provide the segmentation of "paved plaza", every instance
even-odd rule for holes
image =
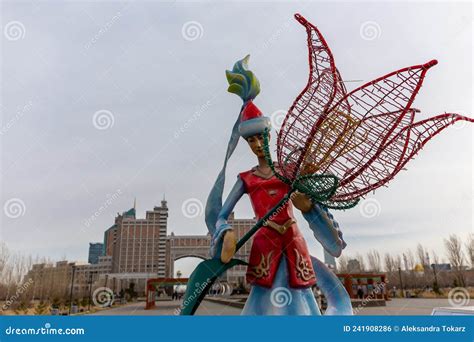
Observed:
[[[143,315],[147,316],[166,315],[177,315],[178,310],[180,305],[180,301],[173,301],[156,301],[156,309],[145,310],[145,303],[143,302],[132,303],[119,307],[101,311],[92,315]],[[195,315],[240,315],[241,309],[230,306],[215,303],[204,300],[197,311]]]
[[[356,313],[359,315],[430,315],[434,307],[450,306],[447,299],[399,299],[395,298],[387,302],[387,306],[383,307],[366,307],[361,309]],[[145,304],[144,302],[131,303],[124,306],[98,312],[94,315],[176,315],[180,301],[156,301],[156,309],[148,310],[144,310]],[[241,308],[225,305],[204,300],[195,315],[240,315]]]

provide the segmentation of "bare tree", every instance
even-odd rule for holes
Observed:
[[[4,242],[0,242],[0,276],[1,276],[7,264],[7,262],[10,256],[10,254],[9,250],[7,246]]]
[[[471,268],[474,268],[474,235],[473,233],[469,233],[471,234],[468,234],[466,243],[465,245],[467,254],[470,264]]]
[[[397,270],[395,265],[395,261],[393,257],[389,253],[385,253],[384,258],[385,269],[387,273],[391,273]]]
[[[27,256],[20,253],[12,253],[4,242],[0,242],[0,299],[5,299],[12,295],[11,294],[16,292],[18,287],[24,282],[24,277],[28,272],[32,265],[32,260],[31,256]],[[22,300],[26,300],[29,295],[29,290],[24,290],[22,294]]]
[[[438,254],[433,250],[432,253],[433,259],[432,257],[433,263],[434,264],[436,265],[440,263]]]
[[[430,266],[428,266],[427,253],[424,248],[421,244],[418,244],[417,247],[417,255],[419,264],[423,266],[424,269],[426,269]]]
[[[358,253],[355,258],[358,262],[360,267],[361,272],[365,272],[366,270],[365,262],[363,257],[362,255]]]
[[[403,253],[403,259],[405,271],[413,271],[415,264],[415,260],[413,254],[411,250],[407,250],[406,253]]]
[[[414,270],[415,266],[415,258],[413,253],[410,249],[407,251],[408,255],[409,264],[410,266],[412,271]]]
[[[405,271],[408,271],[409,270],[408,259],[407,255],[405,253],[401,254],[403,255],[403,262]]]
[[[448,259],[456,273],[457,286],[465,286],[464,276],[463,272],[464,266],[464,254],[462,250],[462,245],[460,237],[454,234],[451,234],[448,239],[444,239],[447,255]]]
[[[400,255],[398,255],[393,259],[394,261],[394,266],[397,271],[400,267],[401,268],[402,263],[402,259]]]
[[[438,268],[439,262],[439,258],[436,252],[434,251],[432,251],[432,258],[433,262],[432,266],[433,278],[433,291],[438,294],[440,294],[440,288],[438,279],[439,277],[439,272],[440,270]]]
[[[373,272],[381,272],[381,258],[379,252],[375,250],[372,250],[367,253],[367,258],[368,262],[369,270]]]
[[[348,262],[349,260],[347,256],[345,255],[341,255],[338,259],[338,271],[341,273],[348,273]]]

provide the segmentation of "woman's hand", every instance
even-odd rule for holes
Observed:
[[[291,199],[294,206],[298,209],[304,213],[305,213],[311,210],[313,206],[313,204],[310,198],[305,194],[298,191],[297,191],[292,194]]]
[[[224,234],[222,245],[221,257],[221,261],[224,263],[228,263],[232,258],[235,254],[237,241],[235,233],[233,229],[226,231]]]

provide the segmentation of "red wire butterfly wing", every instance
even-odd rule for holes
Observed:
[[[457,121],[463,120],[473,122],[474,120],[457,114],[448,113],[440,115],[417,122],[404,127],[385,144],[381,152],[374,163],[384,166],[384,169],[372,178],[371,182],[365,187],[360,188],[356,191],[344,196],[340,196],[336,193],[333,200],[345,200],[349,197],[351,198],[361,196],[389,182],[424,146],[428,141],[443,130]],[[391,161],[398,159],[398,163],[391,163]],[[398,158],[391,158],[394,156]]]
[[[305,174],[322,175],[335,175],[340,182],[336,192],[325,205],[342,208],[347,207],[361,196],[385,184],[392,179],[429,139],[457,120],[473,120],[454,114],[446,114],[413,124],[416,109],[410,108],[421,86],[428,69],[438,63],[434,60],[424,64],[398,70],[359,87],[347,95],[339,73],[335,66],[332,54],[326,42],[317,28],[297,14],[296,19],[307,29],[310,73],[307,85],[291,106],[278,137],[277,146],[278,159],[282,174],[291,181],[295,181],[298,177]]]
[[[469,118],[455,113],[446,113],[437,116],[422,120],[413,124],[406,128],[386,144],[387,146],[396,144],[406,131],[410,131],[410,137],[409,146],[406,150],[400,163],[399,170],[401,170],[409,160],[415,156],[424,146],[427,142],[446,128],[458,121],[465,121],[474,123],[474,119]]]
[[[338,102],[339,106],[348,108],[345,98],[346,92],[339,73],[335,65],[333,56],[324,38],[317,28],[300,15],[296,13],[295,17],[307,30],[308,57],[310,70],[308,82],[304,89],[298,96],[288,111],[277,139],[277,156],[282,175],[292,182],[300,174],[304,156],[316,128],[323,120],[328,110],[334,102]]]
[[[333,55],[320,31],[300,15],[295,15],[296,19],[306,28],[308,45],[310,73],[307,85],[293,103],[285,119],[277,141],[277,154],[282,174],[291,181],[303,173],[333,174],[346,184],[336,194],[332,200],[349,201],[354,199],[358,196],[342,196],[347,193],[356,192],[361,187],[365,187],[369,180],[362,180],[363,184],[351,184],[350,177],[354,174],[361,173],[380,152],[378,148],[399,126],[404,127],[412,122],[413,116],[409,116],[408,123],[404,117],[420,86],[425,72],[434,63],[403,69],[366,84],[347,95],[338,70],[335,66]]]
[[[350,117],[355,127],[352,132],[346,133],[347,137],[335,151],[330,160],[326,162],[327,166],[323,171],[333,173],[341,179],[339,188],[332,199],[336,201],[345,201],[355,199],[386,183],[399,166],[409,144],[409,131],[404,130],[404,135],[400,135],[398,140],[399,148],[393,148],[385,150],[386,142],[405,128],[412,124],[415,111],[409,108],[413,102],[422,84],[425,74],[430,67],[436,64],[436,60],[425,64],[402,69],[381,77],[358,88],[346,96],[350,106]]]

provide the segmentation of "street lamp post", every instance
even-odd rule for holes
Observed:
[[[72,276],[71,283],[70,296],[70,300],[69,315],[71,315],[72,307],[73,290],[76,267],[74,264],[72,267]]]
[[[92,272],[90,272],[89,275],[89,296],[88,307],[88,311],[90,311],[92,298]]]

